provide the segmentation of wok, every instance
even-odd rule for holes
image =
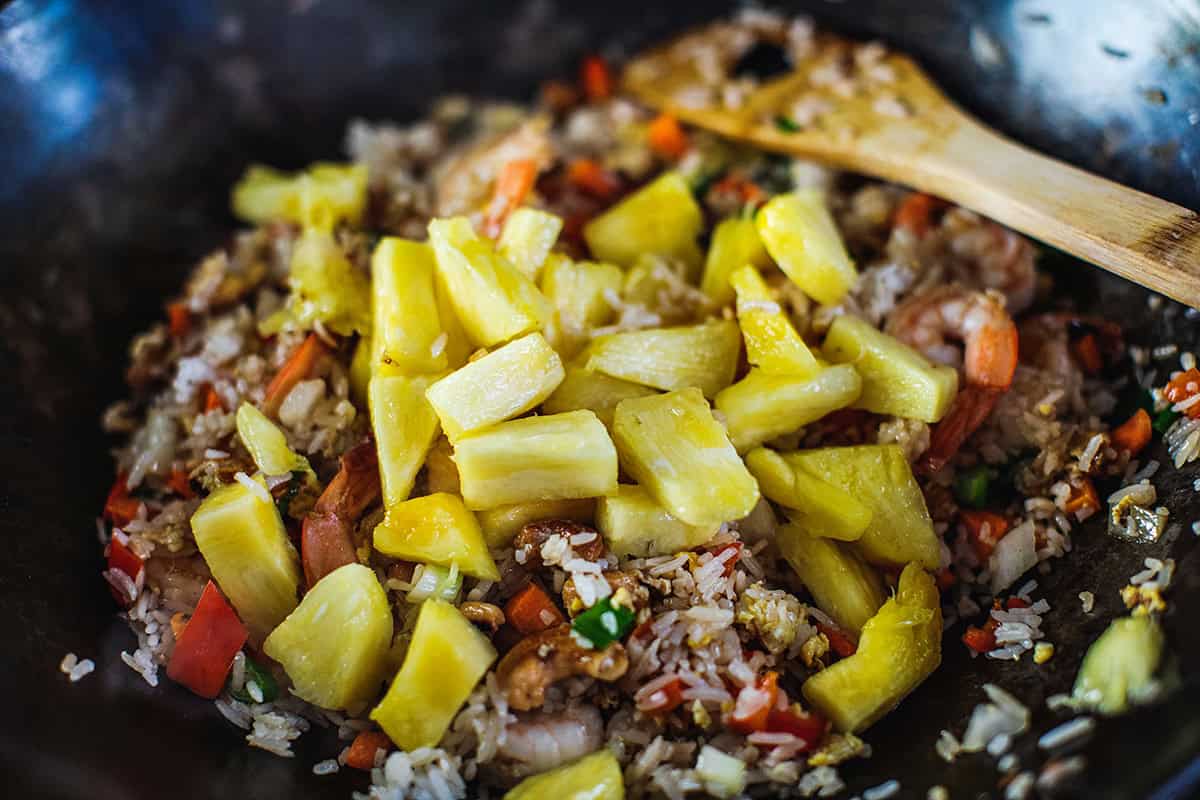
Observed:
[[[0,691],[8,710],[0,729],[0,781],[8,796],[74,798],[347,796],[366,782],[361,772],[316,778],[309,768],[341,747],[322,733],[305,736],[292,762],[246,747],[213,706],[170,684],[152,689],[120,664],[119,652],[134,646],[103,584],[94,520],[113,475],[97,419],[103,407],[123,394],[121,377],[128,337],[160,316],[162,299],[177,288],[191,263],[230,234],[227,188],[250,160],[288,167],[337,154],[348,117],[414,119],[440,93],[455,91],[529,99],[542,78],[570,73],[582,52],[599,49],[614,55],[725,11],[724,3],[651,4],[641,0],[596,3],[343,0],[184,0],[150,3],[21,0],[0,5],[0,463],[0,614]],[[785,3],[850,36],[879,37],[916,55],[955,99],[1008,134],[1066,160],[1194,209],[1200,206],[1200,7],[1185,0],[883,1]],[[1099,521],[1076,534],[1077,551],[1040,581],[1053,607],[1045,626],[1059,652],[1046,666],[969,659],[950,633],[944,667],[867,736],[876,756],[844,770],[854,792],[895,776],[911,798],[942,782],[956,798],[997,795],[994,761],[983,755],[943,764],[932,749],[940,728],[961,729],[986,680],[1008,687],[1033,707],[1039,730],[1056,723],[1041,700],[1069,688],[1085,645],[1122,609],[1116,591],[1148,555],[1171,554],[1181,562],[1165,624],[1183,681],[1165,701],[1125,718],[1105,721],[1086,752],[1090,768],[1074,797],[1188,797],[1200,783],[1200,639],[1192,629],[1200,609],[1200,572],[1189,523],[1200,516],[1192,472],[1165,471],[1158,488],[1184,532],[1155,546],[1130,546],[1105,536]],[[1061,258],[1054,269],[1069,301],[1127,325],[1132,340],[1196,344],[1198,322],[1174,304],[1152,312],[1144,290]],[[98,673],[69,684],[56,666],[68,650],[97,660]],[[1076,596],[1083,589],[1095,590],[1098,610],[1085,617]],[[1017,746],[1027,764],[1039,764],[1032,734]]]

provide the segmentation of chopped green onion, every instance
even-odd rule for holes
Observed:
[[[408,602],[416,604],[432,597],[452,603],[456,601],[462,585],[462,575],[455,563],[448,569],[439,565],[425,564],[416,566],[412,588],[407,595]]]
[[[244,662],[245,666],[243,686],[238,690],[230,689],[230,695],[241,702],[256,704],[273,702],[279,695],[278,686],[272,675],[265,669],[247,657]]]
[[[1074,699],[1105,714],[1122,713],[1133,703],[1145,701],[1155,688],[1154,675],[1157,671],[1164,647],[1163,632],[1157,621],[1148,615],[1115,619],[1106,630],[1089,648],[1081,665],[1073,690]]]
[[[787,133],[793,133],[798,132],[801,128],[795,121],[788,117],[783,115],[777,115],[774,120],[775,125],[778,130]]]
[[[1167,408],[1155,415],[1152,422],[1152,429],[1159,433],[1164,434],[1173,425],[1180,415],[1179,413],[1174,411],[1170,408]]]
[[[634,612],[627,608],[612,604],[608,598],[604,598],[575,618],[572,627],[577,636],[590,642],[595,649],[602,649],[622,638],[632,628],[635,618]]]
[[[990,484],[998,475],[997,470],[985,465],[979,465],[959,473],[955,478],[954,487],[955,496],[960,504],[973,508],[984,508],[987,504]]]

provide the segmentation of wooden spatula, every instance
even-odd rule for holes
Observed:
[[[1200,308],[1200,216],[1195,212],[1107,180],[1027,149],[991,130],[952,103],[910,57],[822,33],[792,48],[794,67],[771,78],[753,82],[730,75],[745,56],[745,33],[718,23],[687,34],[628,63],[622,80],[627,91],[649,106],[729,138],[903,184],[945,198],[1181,302]]]

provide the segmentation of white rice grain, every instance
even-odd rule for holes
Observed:
[[[1038,747],[1049,752],[1059,751],[1077,746],[1088,739],[1096,727],[1095,719],[1088,716],[1081,716],[1055,727],[1043,734],[1038,740]]]

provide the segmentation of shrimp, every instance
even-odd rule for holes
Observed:
[[[553,149],[549,135],[549,118],[534,117],[512,130],[499,135],[469,149],[449,161],[445,170],[437,176],[435,184],[437,216],[450,216],[466,214],[478,209],[486,202],[492,186],[505,164],[517,160],[532,160],[539,172],[553,160]]]
[[[340,567],[357,561],[352,536],[355,527],[364,510],[379,498],[381,491],[376,450],[373,441],[365,440],[342,455],[338,472],[322,493],[311,511],[304,519],[301,541],[301,553],[307,584],[310,588],[324,576]]]
[[[1006,297],[1006,309],[1012,314],[1019,314],[1030,307],[1034,299],[1037,285],[1037,275],[1035,266],[1036,250],[1027,238],[998,224],[963,209],[955,209],[947,213],[943,221],[943,230],[946,236],[946,245],[957,261],[951,272],[951,277],[972,288],[1000,291]]]
[[[517,710],[524,711],[542,707],[547,689],[558,681],[574,676],[587,676],[606,682],[612,682],[621,678],[628,669],[629,659],[623,644],[616,642],[601,650],[585,648],[574,638],[569,622],[523,638],[502,658],[496,668],[496,676],[501,689],[506,692],[510,705]]]
[[[513,771],[523,774],[541,773],[575,760],[596,750],[603,744],[604,725],[599,711],[595,706],[576,704],[556,713],[537,712],[525,715],[518,721],[507,726],[499,754],[517,763]]]
[[[1002,304],[992,294],[972,291],[956,285],[938,287],[910,298],[897,307],[888,322],[887,331],[937,361],[954,363],[958,352],[946,342],[949,337],[961,341],[964,347],[962,368],[965,384],[956,397],[949,411],[933,430],[929,447],[918,466],[928,472],[937,471],[954,455],[962,444],[988,417],[1000,396],[1010,388],[1018,361],[1018,334],[1016,326]]]

